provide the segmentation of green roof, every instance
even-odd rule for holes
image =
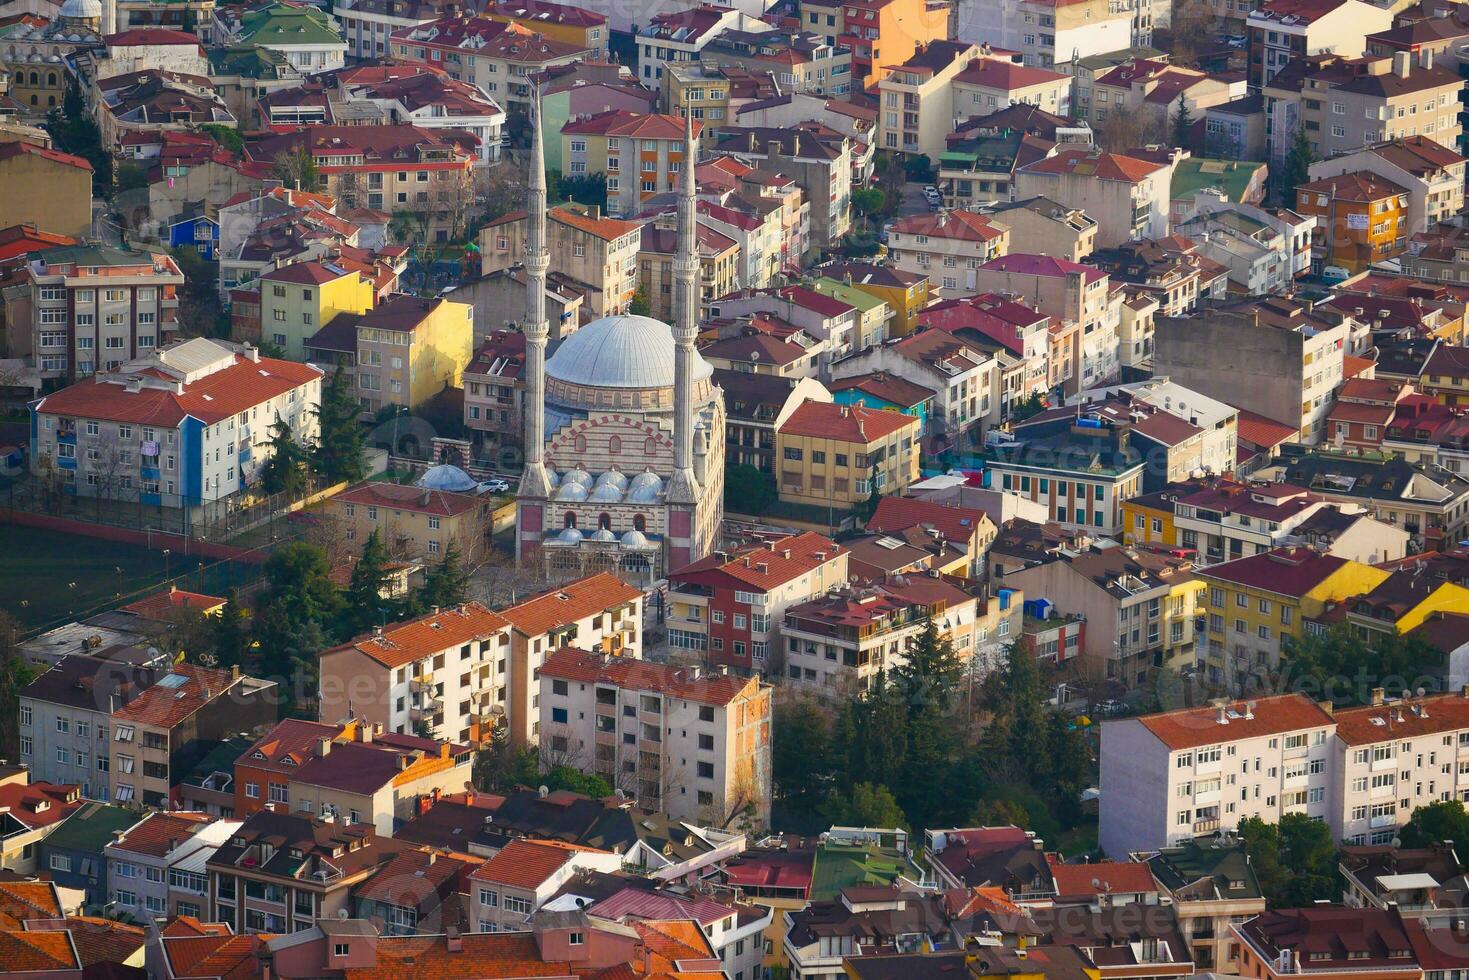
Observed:
[[[204,779],[217,772],[233,774],[235,762],[250,748],[254,740],[248,737],[236,735],[218,744],[202,758],[181,778],[179,782],[197,786],[201,785]]]
[[[61,246],[31,252],[30,257],[41,257],[48,265],[75,264],[79,266],[123,266],[152,264],[151,254],[143,250],[131,251],[110,246],[82,244]]]
[[[253,79],[281,77],[281,69],[290,65],[284,54],[269,49],[252,46],[238,46],[224,49],[208,49],[207,54],[211,64],[211,73],[215,75],[244,77]]]
[[[105,845],[111,842],[115,831],[124,831],[136,824],[141,817],[140,813],[102,803],[88,802],[79,808],[43,841],[49,847],[91,854],[101,854]]]
[[[812,287],[815,291],[839,300],[859,310],[864,314],[887,304],[882,299],[842,282],[824,277],[815,281]]]
[[[242,19],[242,28],[239,39],[244,43],[269,46],[281,46],[339,44],[345,43],[327,15],[311,7],[288,7],[278,3],[246,14]]]
[[[1173,200],[1182,200],[1190,198],[1198,191],[1207,188],[1217,188],[1225,194],[1228,201],[1239,204],[1257,171],[1266,166],[1262,163],[1248,162],[1192,157],[1181,161],[1175,166],[1169,192]]]
[[[814,860],[809,898],[812,902],[836,900],[845,888],[868,885],[883,886],[891,884],[902,875],[915,876],[919,873],[898,850],[867,844],[836,844],[827,841],[819,846]]]
[[[1157,880],[1178,899],[1180,890],[1188,889],[1188,894],[1182,897],[1234,899],[1259,899],[1262,895],[1258,880],[1248,859],[1243,844],[1236,841],[1226,842],[1211,838],[1201,838],[1161,850],[1146,862]]]

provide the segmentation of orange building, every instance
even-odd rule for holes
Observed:
[[[593,11],[569,5],[540,0],[533,5],[509,0],[498,0],[487,5],[481,14],[485,19],[516,24],[551,40],[570,44],[606,55],[609,33],[607,17]]]
[[[1258,980],[1422,980],[1424,973],[1418,962],[1408,928],[1396,908],[1383,909],[1319,906],[1310,908],[1267,911],[1234,927],[1238,950],[1238,975]]]
[[[1366,270],[1370,265],[1402,254],[1407,244],[1408,193],[1405,188],[1370,173],[1358,172],[1320,179],[1297,187],[1297,213],[1318,218],[1312,241],[1313,272],[1323,273],[1333,266],[1351,275]]]
[[[917,51],[931,42],[948,38],[949,6],[922,0],[801,0],[799,18],[802,29],[826,37],[828,43],[849,46],[852,53],[852,85],[854,91],[871,85],[885,77],[892,67],[902,65]]]

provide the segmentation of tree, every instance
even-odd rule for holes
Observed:
[[[1285,160],[1282,185],[1279,189],[1282,199],[1293,202],[1296,190],[1299,186],[1310,181],[1309,168],[1318,158],[1312,147],[1303,124],[1298,124]]]
[[[908,819],[886,786],[863,782],[854,785],[849,793],[835,800],[829,811],[832,825],[839,826],[881,828],[909,828]]]
[[[282,181],[286,187],[310,192],[321,190],[322,176],[314,156],[309,148],[303,145],[294,149],[284,151],[274,159],[272,176]]]
[[[1446,841],[1452,841],[1461,846],[1469,840],[1469,812],[1460,800],[1434,801],[1415,809],[1409,821],[1399,834],[1403,848],[1423,848]]]
[[[390,583],[387,567],[388,557],[378,529],[374,529],[365,543],[361,555],[353,567],[344,598],[341,635],[349,637],[369,632],[386,618],[393,604],[385,595]]]
[[[1365,642],[1347,625],[1339,625],[1323,635],[1309,634],[1298,638],[1286,636],[1282,646],[1283,670],[1297,686],[1314,688],[1322,696],[1343,707],[1361,704],[1370,690],[1366,678],[1382,678],[1386,695],[1395,696],[1410,694],[1419,687],[1437,689],[1442,672],[1443,653],[1416,638],[1392,633],[1379,635]]]
[[[1126,111],[1115,107],[1100,125],[1097,141],[1106,151],[1115,152],[1162,141],[1164,130],[1160,119],[1148,112],[1136,111]]]
[[[605,210],[608,196],[605,174],[600,173],[591,174],[559,175],[555,185],[548,180],[548,186],[555,187],[561,197],[586,206],[595,206]]]
[[[330,483],[356,483],[366,476],[366,467],[363,459],[365,440],[363,428],[358,419],[360,406],[353,395],[349,380],[340,365],[323,391],[316,413],[319,422],[317,443],[312,454],[312,465]]]
[[[456,543],[451,539],[446,545],[439,563],[428,570],[420,594],[420,604],[429,608],[436,607],[445,608],[458,605],[464,602],[467,596],[468,576],[461,566],[459,553]]]
[[[772,775],[775,793],[784,805],[802,814],[816,813],[831,795],[834,755],[829,722],[824,713],[812,701],[802,700],[777,706],[773,715]]]
[[[1186,149],[1190,148],[1191,135],[1190,131],[1193,121],[1184,95],[1180,93],[1173,121],[1173,143],[1175,147]]]
[[[1252,817],[1239,822],[1238,831],[1269,906],[1273,908],[1299,908],[1311,906],[1319,899],[1333,899],[1338,891],[1336,883],[1337,852],[1328,827],[1303,813],[1286,814],[1277,825]]]
[[[5,610],[0,610],[0,756],[14,760],[20,758],[18,724],[20,694],[36,677],[34,669],[17,650],[21,635],[21,624],[17,617]]]
[[[628,308],[628,314],[638,316],[651,316],[652,312],[645,285],[640,283],[636,290]]]
[[[270,454],[261,471],[261,486],[268,494],[283,493],[290,499],[298,498],[304,493],[307,484],[306,461],[305,453],[295,440],[291,427],[278,413],[271,429]]]
[[[931,159],[925,154],[907,155],[902,162],[906,178],[909,182],[925,182],[933,180],[933,171]]]
[[[1035,391],[1022,401],[1012,404],[1011,417],[1015,422],[1024,421],[1045,410],[1047,402],[1041,392]]]
[[[237,155],[242,154],[244,147],[244,141],[242,135],[236,127],[215,123],[208,123],[198,127],[202,132],[206,133],[219,145],[230,152]]]
[[[597,799],[613,796],[614,789],[602,776],[584,773],[570,765],[555,765],[541,775],[541,784],[553,791],[562,790],[580,794]]]
[[[1031,825],[1031,818],[1025,807],[1017,802],[1004,798],[990,798],[982,801],[976,809],[970,823],[976,826],[1013,826],[1028,830]]]
[[[213,654],[218,667],[225,669],[244,665],[250,646],[250,639],[246,626],[246,612],[237,592],[233,592],[226,604],[214,618]]]
[[[879,188],[855,188],[850,193],[851,206],[869,223],[871,218],[881,213],[886,203],[887,197],[886,193]]]
[[[725,482],[726,509],[739,513],[757,516],[765,514],[777,501],[777,494],[773,478],[752,465],[740,464],[726,467]]]
[[[954,651],[950,640],[940,638],[936,622],[930,617],[919,635],[909,647],[904,661],[893,668],[892,682],[906,703],[910,722],[931,705],[943,712],[950,708],[954,694],[963,678],[963,667]]]

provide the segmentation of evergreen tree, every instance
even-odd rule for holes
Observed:
[[[1310,144],[1304,125],[1298,125],[1286,158],[1281,191],[1282,199],[1293,203],[1297,187],[1310,181],[1309,168],[1318,159]]]
[[[628,308],[628,314],[639,316],[650,316],[652,311],[646,288],[640,284],[636,290]]]
[[[463,603],[467,597],[468,576],[461,566],[458,550],[454,541],[449,540],[439,563],[428,571],[420,593],[420,602],[422,606],[431,608],[435,606],[445,608]]]
[[[245,627],[246,613],[237,592],[232,592],[229,600],[216,617],[214,623],[213,650],[218,666],[224,669],[244,665],[250,642],[250,637]]]
[[[331,483],[345,482],[356,483],[365,477],[366,469],[363,457],[365,442],[364,430],[358,419],[360,407],[352,394],[348,379],[343,369],[339,367],[323,391],[317,414],[319,425],[318,443],[314,450],[312,462],[317,471]]]
[[[859,779],[891,786],[898,785],[907,763],[907,711],[901,695],[879,672],[869,690],[849,704],[847,711],[849,728],[847,777],[852,783]]]
[[[887,787],[879,784],[862,782],[854,785],[849,793],[836,799],[828,811],[830,823],[835,826],[882,828],[909,828],[909,820]]]
[[[771,766],[775,792],[785,805],[800,813],[815,813],[829,795],[833,771],[833,745],[827,720],[820,709],[811,701],[781,704],[775,711]]]
[[[892,682],[906,703],[910,722],[914,719],[929,705],[935,705],[942,711],[947,711],[963,679],[964,669],[948,639],[940,639],[936,622],[930,616],[923,630],[907,650],[906,660],[893,668]]]
[[[1458,846],[1469,840],[1469,813],[1460,800],[1435,801],[1414,810],[1409,821],[1402,829],[1400,835],[1404,848],[1423,848],[1446,841],[1454,841]]]
[[[350,637],[369,632],[390,614],[391,600],[384,598],[389,586],[388,557],[378,530],[374,529],[365,544],[361,556],[353,568],[344,599],[341,636]]]
[[[295,439],[291,427],[278,413],[271,429],[271,454],[261,471],[261,486],[268,494],[283,493],[293,499],[302,495],[306,487],[305,453]]]
[[[1193,121],[1184,95],[1180,94],[1173,122],[1173,146],[1188,150],[1191,136],[1190,131]]]

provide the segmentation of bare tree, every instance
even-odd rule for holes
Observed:
[[[1118,152],[1163,141],[1166,128],[1157,117],[1146,111],[1114,109],[1100,125],[1097,143],[1108,152]]]

